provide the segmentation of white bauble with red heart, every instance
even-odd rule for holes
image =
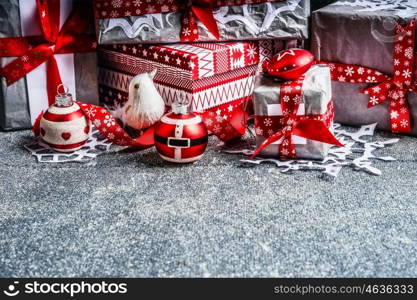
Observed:
[[[89,138],[91,127],[91,123],[85,116],[79,105],[75,102],[71,102],[69,106],[60,106],[56,104],[52,105],[48,109],[43,115],[40,121],[40,136],[43,141],[53,149],[60,152],[71,152],[82,148]]]

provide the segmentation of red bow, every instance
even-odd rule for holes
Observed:
[[[407,101],[406,95],[408,91],[412,91],[417,92],[417,77],[415,73],[415,40],[416,20],[412,20],[408,25],[402,26],[398,24],[396,32],[397,36],[394,48],[394,76],[390,77],[372,69],[354,65],[324,62],[317,62],[324,63],[330,66],[332,74],[332,79],[336,81],[356,83],[376,83],[378,84],[361,91],[362,93],[371,95],[368,104],[368,108],[390,100],[390,119],[392,132],[403,133],[408,133],[412,131],[410,121],[410,113]]]
[[[131,138],[108,111],[101,107],[81,102],[77,102],[87,119],[91,121],[99,132],[111,142],[116,145],[138,147],[141,149],[145,149],[154,146],[154,128],[151,127],[144,131],[140,137],[136,138]],[[42,112],[37,118],[32,128],[33,133],[37,136],[39,136],[40,130],[40,121],[44,112]]]
[[[96,47],[96,40],[94,36],[85,34],[88,26],[89,13],[87,5],[83,4],[78,5],[72,12],[60,31],[59,32],[60,16],[60,0],[37,0],[37,10],[43,35],[42,37],[30,37],[4,38],[0,39],[0,56],[20,56],[0,70],[2,76],[6,78],[7,85],[11,85],[40,65],[47,62],[47,85],[49,105],[53,104],[56,93],[57,86],[61,84],[61,78],[54,54],[58,54],[82,52],[92,52]]]
[[[292,140],[293,135],[299,136],[308,139],[330,144],[339,146],[343,146],[334,136],[322,120],[313,119],[318,116],[298,116],[297,113],[302,102],[302,87],[304,79],[304,75],[297,80],[283,82],[280,86],[280,102],[283,114],[284,115],[281,119],[281,129],[275,133],[272,133],[264,142],[253,154],[250,158],[251,160],[263,151],[266,147],[275,142],[281,140],[281,143],[279,147],[279,156],[287,158],[295,158],[297,157],[294,144]],[[271,125],[271,120],[268,118],[263,121],[268,121],[267,125]]]
[[[214,0],[189,0],[188,5],[185,11],[182,19],[181,42],[193,41],[198,39],[199,35],[198,31],[197,20],[200,20],[214,36],[218,39],[220,38],[220,35],[216,20],[214,19],[213,12],[213,8]]]

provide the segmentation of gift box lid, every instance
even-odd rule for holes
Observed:
[[[99,47],[98,51],[104,52],[108,51],[120,53],[125,61],[129,56],[149,61],[154,62],[158,69],[166,68],[167,72],[174,70],[178,71],[182,77],[186,76],[191,80],[195,80],[209,77],[249,66],[258,64],[260,60],[259,45],[257,42],[230,42],[228,43],[204,43],[182,44],[156,45],[126,44],[121,45],[103,46]],[[132,60],[133,63],[138,60]]]

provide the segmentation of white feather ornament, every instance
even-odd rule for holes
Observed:
[[[129,93],[128,100],[125,105],[121,109],[121,119],[124,125],[127,125],[135,129],[139,130],[147,128],[154,124],[164,115],[165,109],[165,103],[154,85],[153,80],[157,70],[156,69],[148,73],[139,74],[132,79],[129,86]]]

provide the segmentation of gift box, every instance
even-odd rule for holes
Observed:
[[[157,70],[154,82],[160,94],[168,106],[176,99],[185,98],[189,101],[191,110],[195,112],[202,112],[210,109],[219,108],[222,116],[229,114],[244,101],[251,98],[256,70],[260,62],[271,57],[276,52],[284,48],[287,42],[281,41],[256,41],[252,42],[174,44],[153,46],[147,45],[115,45],[98,47],[99,67],[99,85],[100,101],[105,105],[113,109],[124,104],[127,100],[129,83],[132,77],[141,73]]]
[[[310,12],[310,5],[309,0],[198,0],[189,1],[177,0],[168,1],[106,0],[95,0],[96,25],[99,44],[140,43],[167,43],[213,41],[251,40],[270,39],[308,39],[308,19]]]
[[[88,8],[86,1],[64,1],[50,0],[37,3],[37,0],[0,0],[0,65],[1,69],[0,98],[0,127],[5,130],[30,128],[41,111],[46,110],[52,101],[57,85],[62,81],[69,89],[75,98],[88,103],[98,103],[97,70],[97,59],[95,51],[96,41],[93,31],[92,10]],[[68,25],[67,19],[71,19],[74,23]],[[85,23],[89,18],[91,24]]]
[[[417,15],[417,1],[372,1],[366,0],[352,1],[339,1],[314,12],[312,18],[312,51],[318,60],[327,63],[331,67],[333,80],[333,95],[335,106],[335,121],[343,124],[354,125],[364,125],[374,123],[379,123],[376,128],[417,135],[417,99],[415,79],[415,24],[413,20]]]
[[[317,159],[322,159],[326,157],[331,145],[322,141],[332,139],[332,128],[334,113],[332,96],[330,70],[327,66],[315,65],[303,77],[296,81],[283,82],[276,78],[261,73],[256,80],[253,96],[253,102],[255,114],[255,130],[257,147],[260,151],[265,142],[272,137],[277,136],[276,141],[269,143],[259,154],[265,157],[274,157]]]

